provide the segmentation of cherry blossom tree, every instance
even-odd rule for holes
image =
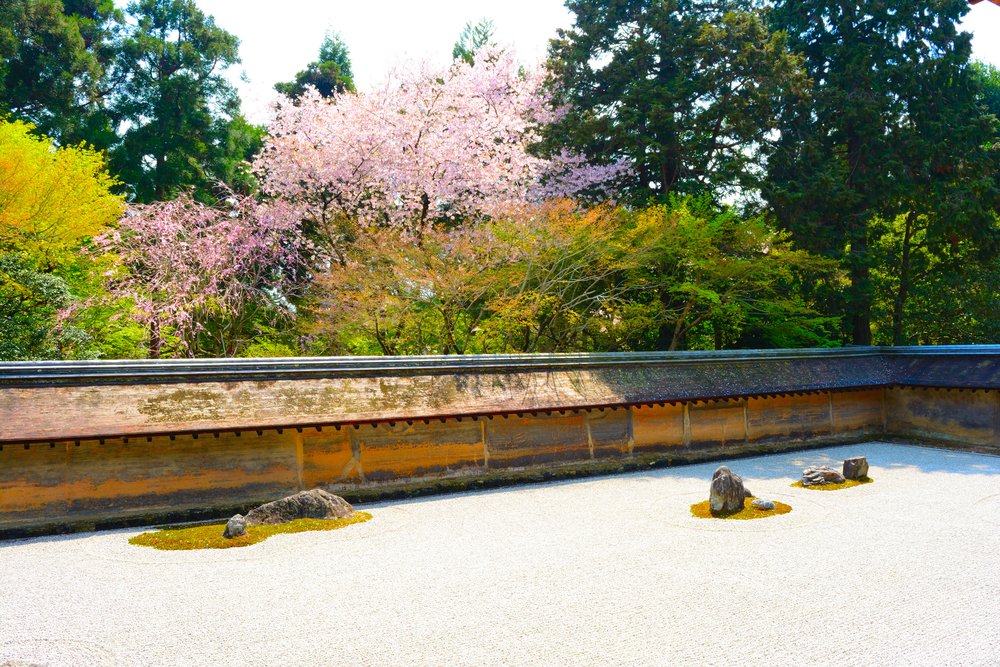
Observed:
[[[116,228],[94,239],[98,249],[117,258],[116,266],[105,273],[109,295],[132,302],[131,316],[149,330],[149,356],[160,357],[166,342],[174,344],[173,354],[233,356],[256,334],[254,323],[263,317],[294,317],[291,300],[303,277],[303,259],[307,246],[300,232],[301,213],[290,204],[279,200],[261,204],[256,199],[227,192],[218,206],[205,206],[186,193],[172,201],[130,206]]]
[[[432,223],[476,220],[509,207],[512,203],[568,195],[605,186],[624,170],[623,164],[595,168],[567,152],[548,159],[532,154],[540,126],[559,117],[543,88],[545,71],[519,68],[512,51],[486,48],[477,53],[473,65],[461,59],[442,71],[421,63],[400,68],[378,91],[362,94],[345,94],[328,101],[312,90],[294,102],[281,100],[266,143],[255,165],[266,194],[307,206],[308,220],[333,251],[366,227],[387,226],[420,235]]]

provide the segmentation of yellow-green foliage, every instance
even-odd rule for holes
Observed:
[[[49,139],[32,135],[32,125],[19,121],[0,121],[0,251],[21,252],[38,259],[44,264],[51,264],[85,238],[95,234],[121,216],[124,204],[123,197],[110,191],[118,183],[107,172],[102,154],[84,145],[55,147]]]
[[[775,501],[775,509],[771,510],[765,510],[757,508],[752,505],[753,498],[747,498],[744,502],[744,508],[735,513],[725,514],[713,514],[710,508],[710,503],[708,500],[691,505],[691,512],[695,517],[702,518],[710,518],[744,520],[758,519],[776,515],[785,514],[791,511],[792,507],[786,504]]]
[[[849,479],[842,483],[835,483],[804,486],[800,480],[790,485],[797,488],[805,488],[810,490],[829,491],[851,488],[861,485],[870,483],[874,481],[871,477],[864,477],[857,479]]]
[[[373,517],[370,513],[357,511],[350,517],[343,519],[300,519],[287,523],[266,525],[248,526],[245,535],[228,540],[222,536],[226,523],[218,523],[188,527],[169,528],[140,534],[130,539],[128,543],[139,546],[147,546],[163,550],[221,549],[248,546],[265,540],[272,535],[313,531],[335,530],[350,525],[365,522]]]

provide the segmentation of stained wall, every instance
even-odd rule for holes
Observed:
[[[768,452],[812,442],[832,442],[882,433],[885,419],[884,390],[830,392],[497,415],[405,420],[389,423],[271,429],[160,436],[5,444],[0,449],[0,534],[47,532],[200,517],[216,517],[305,488],[323,487],[345,495],[369,498],[414,486],[446,488],[458,481],[535,479],[539,476],[614,471],[630,464],[677,463],[748,452]],[[987,419],[972,416],[968,406],[953,400],[947,405],[965,415],[950,421],[962,426],[961,434],[984,439],[995,425],[995,413]],[[896,394],[892,400],[909,410],[909,427],[928,429],[928,424],[947,422],[937,413],[929,414],[920,399]],[[982,395],[978,400],[994,408]]]

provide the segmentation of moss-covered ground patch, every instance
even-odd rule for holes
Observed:
[[[856,487],[861,485],[870,483],[874,481],[872,478],[866,476],[858,479],[849,479],[842,483],[835,483],[816,485],[804,486],[800,480],[792,484],[791,487],[810,489],[808,490],[830,491]]]
[[[710,509],[710,505],[708,500],[691,505],[691,512],[695,517],[702,518],[715,518],[724,519],[747,520],[763,518],[776,515],[785,514],[791,511],[792,507],[784,503],[773,501],[775,504],[775,509],[771,510],[764,510],[753,507],[752,502],[755,498],[745,498],[743,509],[733,513],[725,514],[713,514]]]
[[[186,527],[172,527],[140,534],[131,538],[128,543],[139,546],[145,546],[166,550],[221,549],[248,546],[265,540],[272,535],[313,531],[335,530],[350,525],[365,522],[373,517],[367,512],[356,511],[352,516],[344,519],[301,519],[282,524],[249,526],[243,536],[231,539],[222,538],[226,522]]]

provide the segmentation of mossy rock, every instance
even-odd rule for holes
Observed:
[[[865,484],[871,483],[875,480],[869,477],[864,477],[857,479],[848,479],[841,483],[833,483],[804,486],[800,480],[790,485],[797,488],[802,488],[810,490],[831,491],[851,488]]]
[[[792,511],[792,506],[774,500],[775,508],[771,510],[760,509],[751,505],[755,497],[745,498],[743,509],[727,514],[713,514],[710,508],[710,501],[704,501],[691,505],[691,512],[693,516],[700,518],[734,520],[746,520],[759,519],[782,514],[786,514]]]
[[[272,535],[304,532],[333,530],[367,521],[373,517],[370,513],[357,511],[352,516],[341,519],[300,519],[285,523],[248,526],[244,535],[231,539],[223,538],[226,522],[184,527],[170,527],[137,535],[128,540],[130,544],[164,550],[220,549],[249,546],[265,540]]]

